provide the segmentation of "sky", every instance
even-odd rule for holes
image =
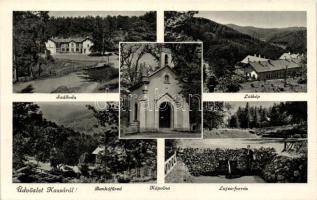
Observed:
[[[52,17],[77,17],[94,16],[92,17],[98,16],[105,17],[109,15],[111,16],[115,16],[119,15],[124,16],[139,16],[143,15],[148,11],[50,11],[49,14]]]
[[[233,24],[241,26],[252,26],[262,28],[273,28],[296,27],[306,27],[306,11],[201,11],[194,16],[206,18],[221,24]]]

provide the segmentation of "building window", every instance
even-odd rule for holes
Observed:
[[[166,53],[164,57],[165,57],[164,63],[166,67],[168,64],[168,55]]]
[[[164,78],[164,82],[165,84],[169,84],[170,82],[170,80],[169,75],[165,75]]]

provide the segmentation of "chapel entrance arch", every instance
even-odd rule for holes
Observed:
[[[172,105],[168,102],[164,101],[166,102],[162,102],[159,107],[159,128],[172,128],[173,114],[173,110]]]

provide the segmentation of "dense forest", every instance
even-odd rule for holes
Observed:
[[[293,53],[306,53],[307,49],[307,31],[305,27],[298,27],[276,28],[260,28],[248,26],[240,26],[233,24],[228,24],[225,26],[227,26],[242,33],[249,35],[253,37],[272,44],[279,45],[285,49],[287,51],[289,51]]]
[[[50,17],[48,11],[15,11],[13,14],[13,52],[14,58],[13,63],[18,77],[23,76],[32,76],[32,67],[40,68],[42,64],[52,61],[52,57],[48,55],[44,56],[45,50],[45,43],[49,38],[56,37],[64,38],[71,37],[91,37],[94,43],[92,49],[95,54],[103,54],[107,51],[113,51],[118,49],[118,41],[156,41],[156,12],[148,12],[142,16],[136,17],[119,16],[95,17],[90,16],[84,17]]]
[[[250,106],[248,101],[244,107],[239,106],[236,111],[232,112],[232,108],[230,104],[222,102],[205,102],[204,105],[204,127],[211,129],[216,128],[222,126],[233,128],[260,128],[278,126],[290,125],[292,124],[307,125],[307,102],[288,102],[274,103],[271,107],[255,106]],[[228,113],[229,117],[225,117]]]
[[[108,103],[106,110],[96,110],[93,106],[87,105],[87,112],[92,112],[98,122],[95,126],[100,130],[99,133],[84,134],[67,127],[59,125],[44,118],[40,108],[36,103],[13,103],[13,169],[18,171],[30,167],[27,162],[31,158],[37,160],[38,162],[49,163],[52,168],[51,173],[61,172],[61,166],[78,166],[83,176],[89,177],[87,171],[87,165],[91,160],[91,153],[100,145],[106,146],[104,155],[102,153],[102,163],[96,170],[103,175],[96,177],[95,181],[104,181],[106,177],[131,169],[147,165],[155,168],[156,164],[156,142],[153,140],[118,140],[118,105],[115,103]],[[20,181],[27,181],[32,182],[31,173],[19,175]]]
[[[204,81],[210,92],[212,92],[217,84],[226,92],[235,92],[239,91],[239,79],[234,72],[236,63],[240,61],[248,55],[259,54],[267,58],[274,59],[278,59],[286,50],[276,45],[274,45],[251,36],[237,31],[229,27],[204,18],[195,17],[196,11],[185,12],[179,12],[169,11],[165,13],[165,41],[202,41],[204,50],[204,60],[208,65],[208,69],[205,69],[204,74]],[[272,38],[272,42],[281,43],[283,39],[276,39]]]

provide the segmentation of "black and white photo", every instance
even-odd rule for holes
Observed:
[[[165,11],[164,19],[165,29],[165,41],[202,41],[204,46],[204,92],[302,92],[307,92],[307,36],[306,11],[189,11],[185,12]]]
[[[155,140],[119,140],[118,135],[118,102],[112,102],[13,102],[13,144],[12,183],[141,183],[156,183],[156,165],[157,144]]]
[[[203,118],[204,124],[204,139],[200,140],[191,140],[187,139],[177,140],[166,140],[165,145],[165,181],[169,183],[307,183],[307,102],[204,102]]]
[[[251,183],[307,183],[307,141],[298,140],[294,142],[291,140],[287,141],[267,140],[259,141],[261,140],[239,139],[232,140],[224,139],[201,139],[197,140],[184,139],[180,140],[165,140],[165,183],[238,183],[242,184]]]
[[[203,121],[204,119],[204,138],[252,138],[256,139],[261,138],[307,138],[307,102],[275,102],[267,101],[247,102],[204,102]]]
[[[111,93],[118,92],[119,68],[118,54],[119,42],[126,41],[156,41],[156,12],[132,11],[13,11],[13,66],[12,70],[13,76],[13,91],[16,93]]]
[[[121,43],[120,50],[120,96],[121,100],[120,115],[120,138],[188,138],[201,137],[201,59],[202,43]]]

